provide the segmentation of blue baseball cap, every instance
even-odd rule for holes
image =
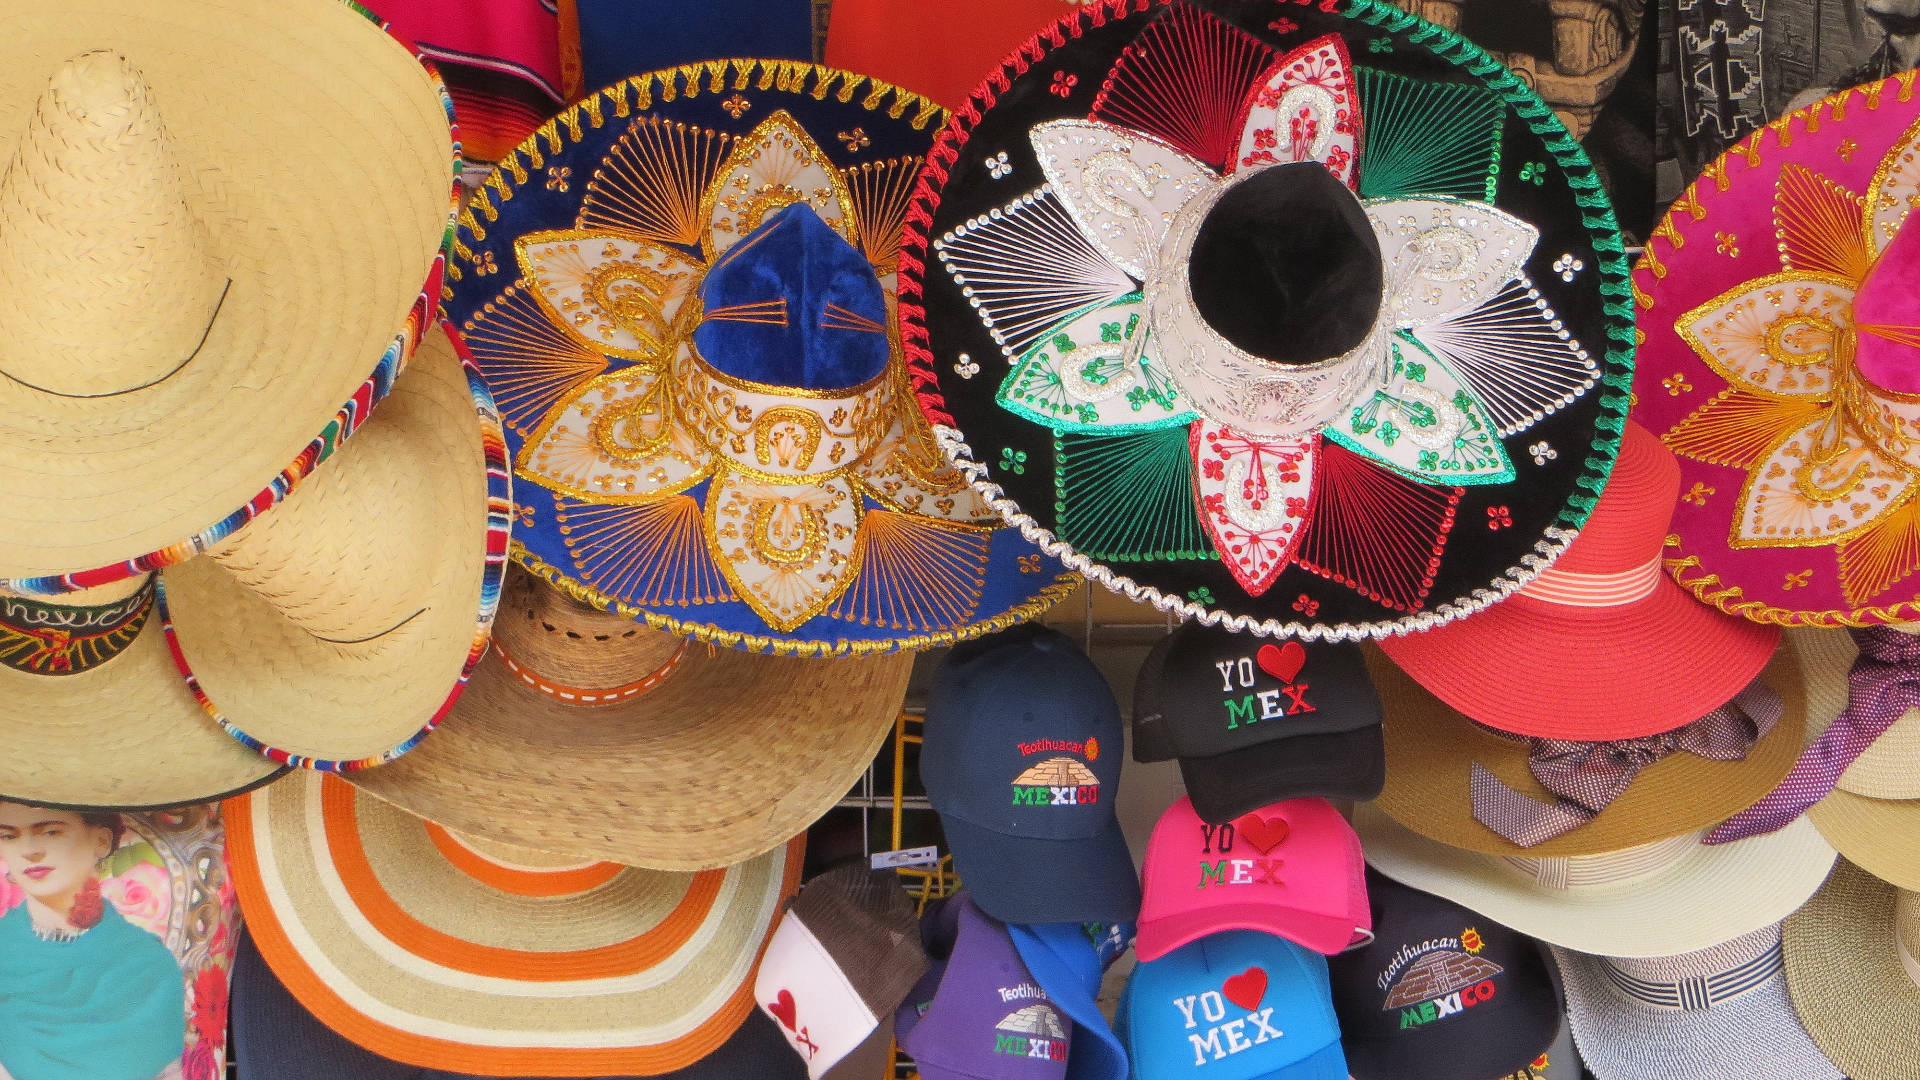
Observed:
[[[1115,697],[1091,660],[1064,635],[1036,624],[1026,624],[954,647],[936,674],[928,695],[920,770],[932,805],[938,813],[958,870],[975,902],[988,914],[1007,923],[1126,923],[1137,918],[1141,896],[1137,873],[1117,820],[1114,803],[1124,756],[1122,725]]]
[[[1326,958],[1278,937],[1255,931],[1229,931],[1202,938],[1136,967],[1123,993],[1115,1025],[1129,1051],[1136,1080],[1349,1080],[1339,1029],[1332,1006]]]
[[[1125,1050],[1097,1005],[1098,994],[1106,967],[1124,951],[1133,931],[1127,924],[1052,924],[1008,924],[1008,931],[1019,954],[1040,987],[1071,1021],[1071,1047],[1066,1070],[1066,1080],[1126,1080],[1130,1070]]]
[[[913,1058],[924,1080],[1064,1080],[1071,1043],[1068,1019],[1024,963],[1005,925],[982,912],[969,898],[957,899],[957,934],[930,1001],[915,1001],[925,991],[919,987],[902,1008],[902,1017],[911,1009],[918,1019],[895,1028],[902,1049]]]

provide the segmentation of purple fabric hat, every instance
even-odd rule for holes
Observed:
[[[911,995],[901,1014],[917,1013],[917,1022],[896,1026],[903,1050],[915,1059],[924,1080],[1062,1080],[1066,1072],[1070,1021],[1050,999],[1024,964],[1006,927],[981,911],[970,898],[959,897],[950,903],[957,908],[957,930],[952,949],[929,1004]]]

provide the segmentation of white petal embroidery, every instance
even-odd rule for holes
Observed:
[[[1154,253],[1175,217],[1190,200],[1218,186],[1221,180],[1205,164],[1152,137],[1120,127],[1092,121],[1062,120],[1038,124],[1029,134],[1045,176],[1077,226],[1114,264],[1136,278],[1146,278]]]
[[[1492,298],[1520,274],[1538,239],[1538,231],[1529,223],[1488,205],[1441,198],[1369,200],[1365,207],[1378,237],[1386,270],[1385,316],[1393,328],[1408,329],[1461,314]]]

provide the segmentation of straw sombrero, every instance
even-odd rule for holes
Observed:
[[[1902,227],[1920,189],[1920,105],[1911,71],[1849,90],[1783,116],[1735,145],[1689,188],[1653,235],[1633,279],[1645,341],[1639,349],[1635,417],[1662,437],[1682,459],[1685,489],[1675,512],[1667,564],[1678,580],[1710,604],[1761,622],[1836,626],[1899,622],[1920,617],[1913,574],[1920,566],[1920,443],[1912,438],[1920,373],[1920,321],[1913,316],[1911,277],[1920,235]]]
[[[693,874],[663,873],[498,845],[428,824],[326,773],[306,772],[226,804],[232,874],[254,941],[277,977],[313,1015],[354,1042],[389,1058],[418,1066],[495,1076],[589,1076],[662,1073],[690,1064],[723,1043],[753,1008],[750,978],[774,919],[797,883],[803,840],[734,866]]]
[[[1622,749],[1621,759],[1637,761],[1630,785],[1583,825],[1526,848],[1475,819],[1470,780],[1476,763],[1513,790],[1549,805],[1556,797],[1536,779],[1529,766],[1530,740],[1504,737],[1467,719],[1430,694],[1376,650],[1368,649],[1369,668],[1385,708],[1387,784],[1373,804],[1403,826],[1447,845],[1495,855],[1546,857],[1593,855],[1649,843],[1711,827],[1760,799],[1784,777],[1800,753],[1809,716],[1808,662],[1789,640],[1759,678],[1778,696],[1778,715],[1742,756],[1714,758],[1676,749],[1638,768],[1639,747],[1655,740],[1637,740]],[[1845,704],[1843,697],[1822,702],[1827,721]],[[1571,758],[1576,752],[1566,745],[1549,752]],[[1593,752],[1604,754],[1608,744],[1595,744]]]
[[[16,592],[53,593],[100,585],[177,562],[216,542],[283,497],[365,417],[410,356],[437,291],[459,160],[443,85],[435,73],[356,4],[318,0],[58,0],[9,6],[0,82],[0,316],[0,575]]]
[[[984,81],[935,146],[915,192],[902,259],[902,328],[919,395],[941,445],[1008,522],[1091,578],[1164,611],[1252,632],[1352,639],[1432,626],[1478,610],[1522,586],[1559,553],[1589,513],[1615,456],[1630,369],[1631,320],[1621,239],[1589,162],[1527,85],[1462,38],[1380,2],[1275,7],[1214,0],[1104,0],[1044,30]]]
[[[239,741],[284,764],[344,771],[390,760],[416,745],[450,707],[486,647],[504,566],[510,502],[497,413],[477,373],[459,354],[441,324],[432,328],[383,407],[340,452],[282,504],[198,557],[163,572],[159,605],[176,663],[206,712]]]
[[[1785,921],[1783,931],[1787,984],[1793,1007],[1816,1044],[1851,1080],[1910,1080],[1920,1059],[1920,1027],[1913,1019],[1920,1011],[1920,894],[1891,885],[1842,858],[1819,893]]]
[[[677,637],[574,602],[517,567],[509,572],[491,650],[459,704],[434,736],[397,762],[352,774],[353,783],[417,814],[459,829],[539,849],[662,869],[695,870],[730,864],[765,852],[804,830],[856,784],[898,717],[912,661],[908,654],[836,658],[756,657]]]
[[[1706,948],[1781,920],[1814,893],[1834,861],[1834,851],[1804,818],[1777,832],[1726,844],[1704,845],[1696,832],[1608,853],[1570,857],[1496,856],[1447,846],[1407,830],[1371,804],[1360,804],[1353,817],[1370,865],[1401,883],[1441,895],[1522,932],[1559,946],[1604,955],[1639,957],[1668,955]]]
[[[515,557],[579,600],[673,632],[755,651],[808,655],[929,648],[987,632],[1038,614],[1077,580],[995,518],[935,448],[899,357],[894,292],[907,195],[944,110],[914,94],[846,72],[788,61],[728,60],[637,76],[585,97],[504,160],[461,217],[447,303],[502,405],[516,480]]]

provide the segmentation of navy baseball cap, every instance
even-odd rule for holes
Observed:
[[[468,1075],[412,1066],[378,1055],[348,1040],[309,1013],[279,981],[243,929],[238,941],[231,977],[230,1008],[234,1056],[239,1080],[478,1080]],[[788,1048],[786,1037],[772,1020],[755,1009],[726,1041],[696,1063],[649,1080],[808,1080],[808,1071],[803,1061]],[[517,1080],[545,1080],[549,1078],[522,1077]]]
[[[1071,1021],[1071,1048],[1066,1071],[1066,1080],[1126,1080],[1130,1069],[1124,1048],[1097,1005],[1104,970],[1124,951],[1133,934],[1126,924],[1053,924],[1009,924],[1007,929],[1022,960],[1038,984]]]
[[[1201,820],[1218,826],[1271,803],[1307,796],[1369,801],[1382,791],[1386,769],[1381,705],[1357,643],[1270,641],[1187,621],[1160,641],[1144,661],[1135,685],[1132,753],[1142,763],[1178,758],[1186,788]]]
[[[1137,874],[1116,816],[1114,799],[1122,769],[1123,731],[1117,704],[1101,673],[1081,650],[1062,634],[1031,622],[954,648],[936,673],[928,694],[920,769],[931,804],[938,813],[959,874],[979,908],[1005,923],[1131,923],[1137,915],[1141,894]]]
[[[1329,997],[1327,958],[1278,937],[1256,931],[1227,931],[1202,938],[1135,968],[1122,995],[1115,1025],[1132,1058],[1134,1080],[1349,1080],[1338,1026]]]
[[[1342,1031],[1350,1070],[1355,1080],[1395,1080],[1414,1075],[1426,1080],[1480,1080],[1526,1073],[1560,1036],[1566,1007],[1555,964],[1540,943],[1446,899],[1406,886],[1369,868],[1366,876],[1375,936],[1371,944],[1330,959],[1333,1001]]]

